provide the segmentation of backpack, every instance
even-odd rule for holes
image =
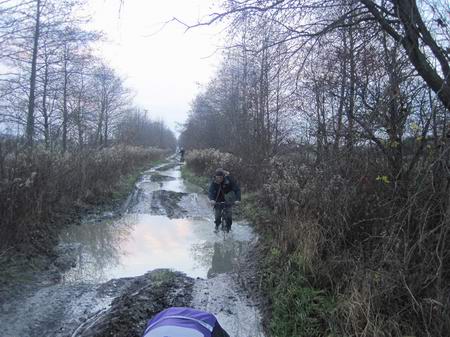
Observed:
[[[157,314],[149,321],[142,337],[229,337],[229,335],[222,329],[215,316],[209,313],[190,308],[180,307],[171,307]]]

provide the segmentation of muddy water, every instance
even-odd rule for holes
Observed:
[[[142,178],[137,185],[135,204],[130,206],[126,214],[119,219],[95,223],[87,222],[79,226],[72,227],[63,234],[64,242],[78,245],[76,267],[67,272],[63,278],[65,282],[89,282],[98,283],[117,278],[137,276],[155,268],[169,268],[186,273],[188,276],[204,278],[232,270],[232,261],[243,252],[244,242],[250,241],[254,237],[251,228],[244,223],[234,223],[231,234],[213,233],[214,224],[211,207],[207,204],[207,199],[197,187],[186,183],[182,180],[179,166],[165,170],[156,169],[145,172]],[[175,193],[167,196],[166,191]]]
[[[129,200],[126,210],[120,218],[99,221],[98,217],[85,220],[82,225],[74,225],[61,235],[61,244],[58,249],[61,253],[53,266],[25,287],[19,284],[14,288],[21,292],[0,301],[0,336],[5,337],[25,336],[30,337],[46,337],[88,336],[104,318],[109,324],[108,315],[114,302],[133,284],[151,284],[153,275],[146,272],[157,268],[171,268],[198,279],[176,276],[179,280],[178,289],[167,288],[167,297],[174,296],[173,305],[191,306],[214,313],[232,337],[264,336],[261,329],[261,314],[230,272],[236,259],[243,255],[254,235],[245,222],[234,223],[231,234],[213,233],[214,228],[212,211],[203,192],[198,187],[185,183],[181,178],[179,165],[171,164],[144,172]],[[160,304],[152,299],[159,296],[157,291],[153,295],[149,292],[146,304]],[[129,307],[129,322],[135,322],[138,316]],[[59,270],[67,270],[67,266],[73,266],[61,276]],[[111,218],[112,214],[105,214],[104,218]],[[7,293],[9,289],[3,289],[0,293]],[[155,308],[155,313],[164,308]],[[143,287],[149,291],[153,287]]]

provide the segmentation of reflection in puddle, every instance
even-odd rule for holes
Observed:
[[[162,182],[163,190],[189,193],[180,203],[187,212],[188,218],[178,219],[170,219],[165,216],[145,213],[137,213],[127,214],[119,219],[93,223],[87,223],[69,228],[62,236],[62,242],[79,243],[77,266],[64,275],[64,282],[104,282],[114,278],[131,277],[141,275],[150,270],[158,268],[168,268],[184,272],[189,276],[204,278],[231,270],[234,259],[239,256],[244,248],[243,241],[249,241],[254,237],[251,228],[244,224],[235,223],[231,233],[225,237],[221,234],[214,234],[213,214],[204,195],[198,194],[198,188],[186,185],[181,178],[179,167],[159,173],[176,179]],[[145,175],[138,185],[140,192],[138,204],[150,206],[147,201],[152,192],[160,188],[161,184],[152,182],[149,177]],[[138,208],[133,207],[133,212]],[[146,211],[140,208],[140,212]]]
[[[196,193],[201,193],[202,189],[199,187],[183,180],[181,177],[181,172],[179,168],[176,168],[165,171],[159,173],[171,177],[175,178],[174,180],[166,181],[162,182],[161,189],[177,192]]]
[[[229,262],[241,251],[240,243],[232,241],[227,245],[216,241],[223,240],[222,236],[215,235],[212,231],[213,227],[211,220],[199,219],[170,219],[164,216],[144,214],[129,214],[114,222],[107,222],[73,227],[64,237],[65,242],[82,242],[78,256],[77,267],[69,271],[64,278],[66,282],[103,282],[114,278],[129,277],[141,275],[150,270],[158,268],[169,268],[184,272],[189,276],[206,278],[211,267],[213,273],[221,272]],[[236,225],[236,230],[241,226],[240,231],[250,231],[249,227]]]
[[[232,271],[234,259],[238,257],[242,252],[243,247],[242,242],[227,240],[221,243],[217,242],[214,243],[214,251],[212,257],[212,265],[207,274],[208,278],[212,277],[218,274],[227,272]]]

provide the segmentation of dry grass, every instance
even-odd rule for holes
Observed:
[[[77,214],[79,210],[91,204],[98,204],[113,197],[118,183],[122,177],[131,173],[139,167],[152,161],[162,158],[165,152],[155,149],[143,149],[135,147],[113,147],[108,149],[87,151],[81,153],[61,155],[37,149],[31,155],[23,152],[12,151],[3,157],[1,162],[2,172],[0,183],[0,216],[2,220],[0,228],[2,235],[0,246],[7,247],[12,245],[27,247],[31,245],[37,248],[48,249],[47,241],[55,240],[50,235],[55,232],[53,228],[62,226],[66,220]]]
[[[240,183],[242,185],[248,189],[253,189],[261,183],[263,176],[263,169],[261,164],[250,163],[230,153],[226,153],[213,149],[206,149],[202,150],[192,150],[186,154],[186,164],[191,171],[198,176],[211,177],[217,168],[223,168],[231,173]]]
[[[314,285],[330,290],[343,301],[336,312],[341,332],[348,336],[445,336],[450,329],[449,310],[449,297],[442,294],[450,292],[449,272],[450,268],[449,252],[450,244],[447,234],[450,225],[448,215],[445,211],[446,197],[430,184],[440,178],[426,174],[410,182],[408,193],[404,195],[392,184],[377,180],[376,172],[383,167],[372,167],[373,172],[363,172],[365,180],[355,179],[354,175],[337,174],[338,170],[331,165],[321,171],[316,168],[307,169],[293,163],[276,163],[270,180],[265,186],[267,202],[283,220],[277,222],[278,242],[288,256],[298,250],[313,272],[308,277]]]
[[[264,182],[257,185],[259,205],[271,210],[271,218],[259,219],[258,229],[268,246],[266,253],[269,262],[264,268],[272,280],[265,285],[266,294],[272,298],[272,310],[275,314],[272,332],[277,331],[276,336],[281,336],[284,331],[297,331],[300,324],[312,324],[315,335],[321,326],[323,334],[372,337],[387,336],[445,337],[450,329],[450,201],[449,182],[445,175],[445,166],[438,160],[425,158],[408,176],[396,181],[383,175],[389,167],[379,156],[355,156],[350,167],[347,162],[333,158],[321,165],[305,164],[294,157],[275,158],[262,174]],[[305,301],[311,300],[310,295],[318,290],[319,306],[310,305],[291,310],[277,306],[296,305],[289,299],[284,297],[278,285],[283,285]],[[322,308],[327,312],[328,325],[318,325],[319,320],[299,319],[298,315],[320,317]],[[211,168],[211,158],[223,158],[215,151],[214,156],[210,156],[203,169]],[[207,153],[202,153],[203,157],[191,158],[187,162],[202,161]],[[335,303],[335,309],[330,312],[328,303]],[[286,275],[298,275],[294,279]]]

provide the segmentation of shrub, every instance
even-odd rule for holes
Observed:
[[[272,162],[272,170],[261,194],[265,205],[273,210],[272,225],[259,227],[270,231],[270,236],[281,250],[282,255],[290,256],[299,252],[307,266],[305,275],[314,288],[333,292],[340,301],[333,320],[344,335],[384,336],[423,335],[419,331],[429,331],[434,336],[443,336],[450,328],[449,312],[450,308],[449,291],[450,264],[449,253],[450,243],[443,234],[448,226],[448,215],[442,211],[442,195],[432,181],[440,178],[429,173],[417,170],[408,184],[400,187],[389,180],[379,178],[387,168],[383,163],[373,163],[365,168],[357,166],[344,170],[337,163],[330,161],[322,166],[306,166],[294,161],[276,158]]]
[[[218,166],[224,167],[243,180],[251,181],[252,173],[259,172],[263,180],[250,185],[256,190],[249,205],[254,205],[255,211],[246,209],[246,214],[257,220],[256,224],[262,240],[266,262],[262,267],[265,281],[263,289],[271,304],[271,333],[275,336],[317,336],[321,335],[370,336],[446,336],[450,330],[450,259],[448,182],[445,174],[446,166],[439,160],[424,160],[405,176],[389,176],[390,164],[372,152],[370,157],[363,151],[356,151],[351,158],[336,159],[331,157],[318,162],[305,161],[304,156],[293,155],[273,158],[267,167],[255,171],[245,159],[226,162],[227,157],[215,150],[192,151],[188,163],[197,174],[209,174]],[[272,212],[260,212],[264,208]]]
[[[98,204],[112,197],[117,184],[121,177],[129,174],[143,165],[163,157],[165,152],[158,149],[146,149],[135,147],[118,146],[99,150],[88,150],[78,153],[61,155],[37,148],[31,154],[15,151],[3,156],[1,161],[2,173],[0,184],[0,216],[2,220],[0,227],[2,234],[0,246],[17,245],[28,246],[30,243],[37,248],[41,247],[47,235],[51,241],[51,228],[60,226],[66,218],[77,213],[79,208],[91,204]],[[48,245],[43,244],[43,249],[48,249]]]
[[[204,149],[202,150],[193,150],[186,155],[186,163],[189,168],[195,175],[211,177],[217,168],[222,168],[230,172],[238,181],[241,185],[251,190],[258,188],[258,185],[264,177],[264,170],[265,168],[260,165],[256,167],[250,163],[246,163],[243,159],[236,156],[230,153],[226,153],[213,149]]]

